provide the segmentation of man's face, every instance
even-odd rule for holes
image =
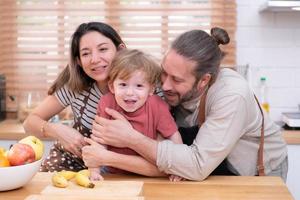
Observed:
[[[196,62],[188,59],[178,54],[173,50],[171,49],[167,54],[164,59],[162,63],[163,72],[161,77],[162,83],[162,90],[164,91],[164,95],[167,103],[172,106],[176,106],[183,102],[190,100],[197,96],[199,96],[199,92],[197,88],[196,78],[194,75],[194,67],[196,66]]]

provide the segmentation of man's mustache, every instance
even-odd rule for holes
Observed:
[[[164,94],[172,96],[177,95],[177,93],[170,90],[165,90],[167,91],[163,91]]]

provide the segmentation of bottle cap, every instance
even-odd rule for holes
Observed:
[[[260,80],[262,81],[266,81],[266,77],[261,77]]]

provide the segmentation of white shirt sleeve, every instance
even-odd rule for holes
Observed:
[[[220,97],[212,102],[211,108],[206,109],[206,119],[201,127],[193,144],[189,146],[182,144],[175,144],[167,140],[159,142],[157,153],[157,165],[161,171],[170,174],[175,174],[191,180],[196,180],[200,181],[203,180],[224,160],[234,147],[236,143],[242,135],[246,126],[247,116],[247,109],[245,100],[240,94],[232,94],[230,95]]]

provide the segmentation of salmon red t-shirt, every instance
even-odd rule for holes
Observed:
[[[113,118],[105,112],[105,108],[110,108],[115,110],[122,114],[130,123],[134,129],[148,137],[156,139],[158,134],[165,138],[167,138],[174,134],[177,130],[177,126],[169,110],[167,103],[162,100],[160,96],[154,95],[149,96],[147,100],[143,106],[134,112],[127,112],[122,109],[117,103],[112,93],[108,93],[101,98],[98,105],[97,114],[102,117],[109,119]],[[129,155],[138,155],[134,150],[127,148],[119,148],[111,146],[108,146],[107,149],[118,153]]]

